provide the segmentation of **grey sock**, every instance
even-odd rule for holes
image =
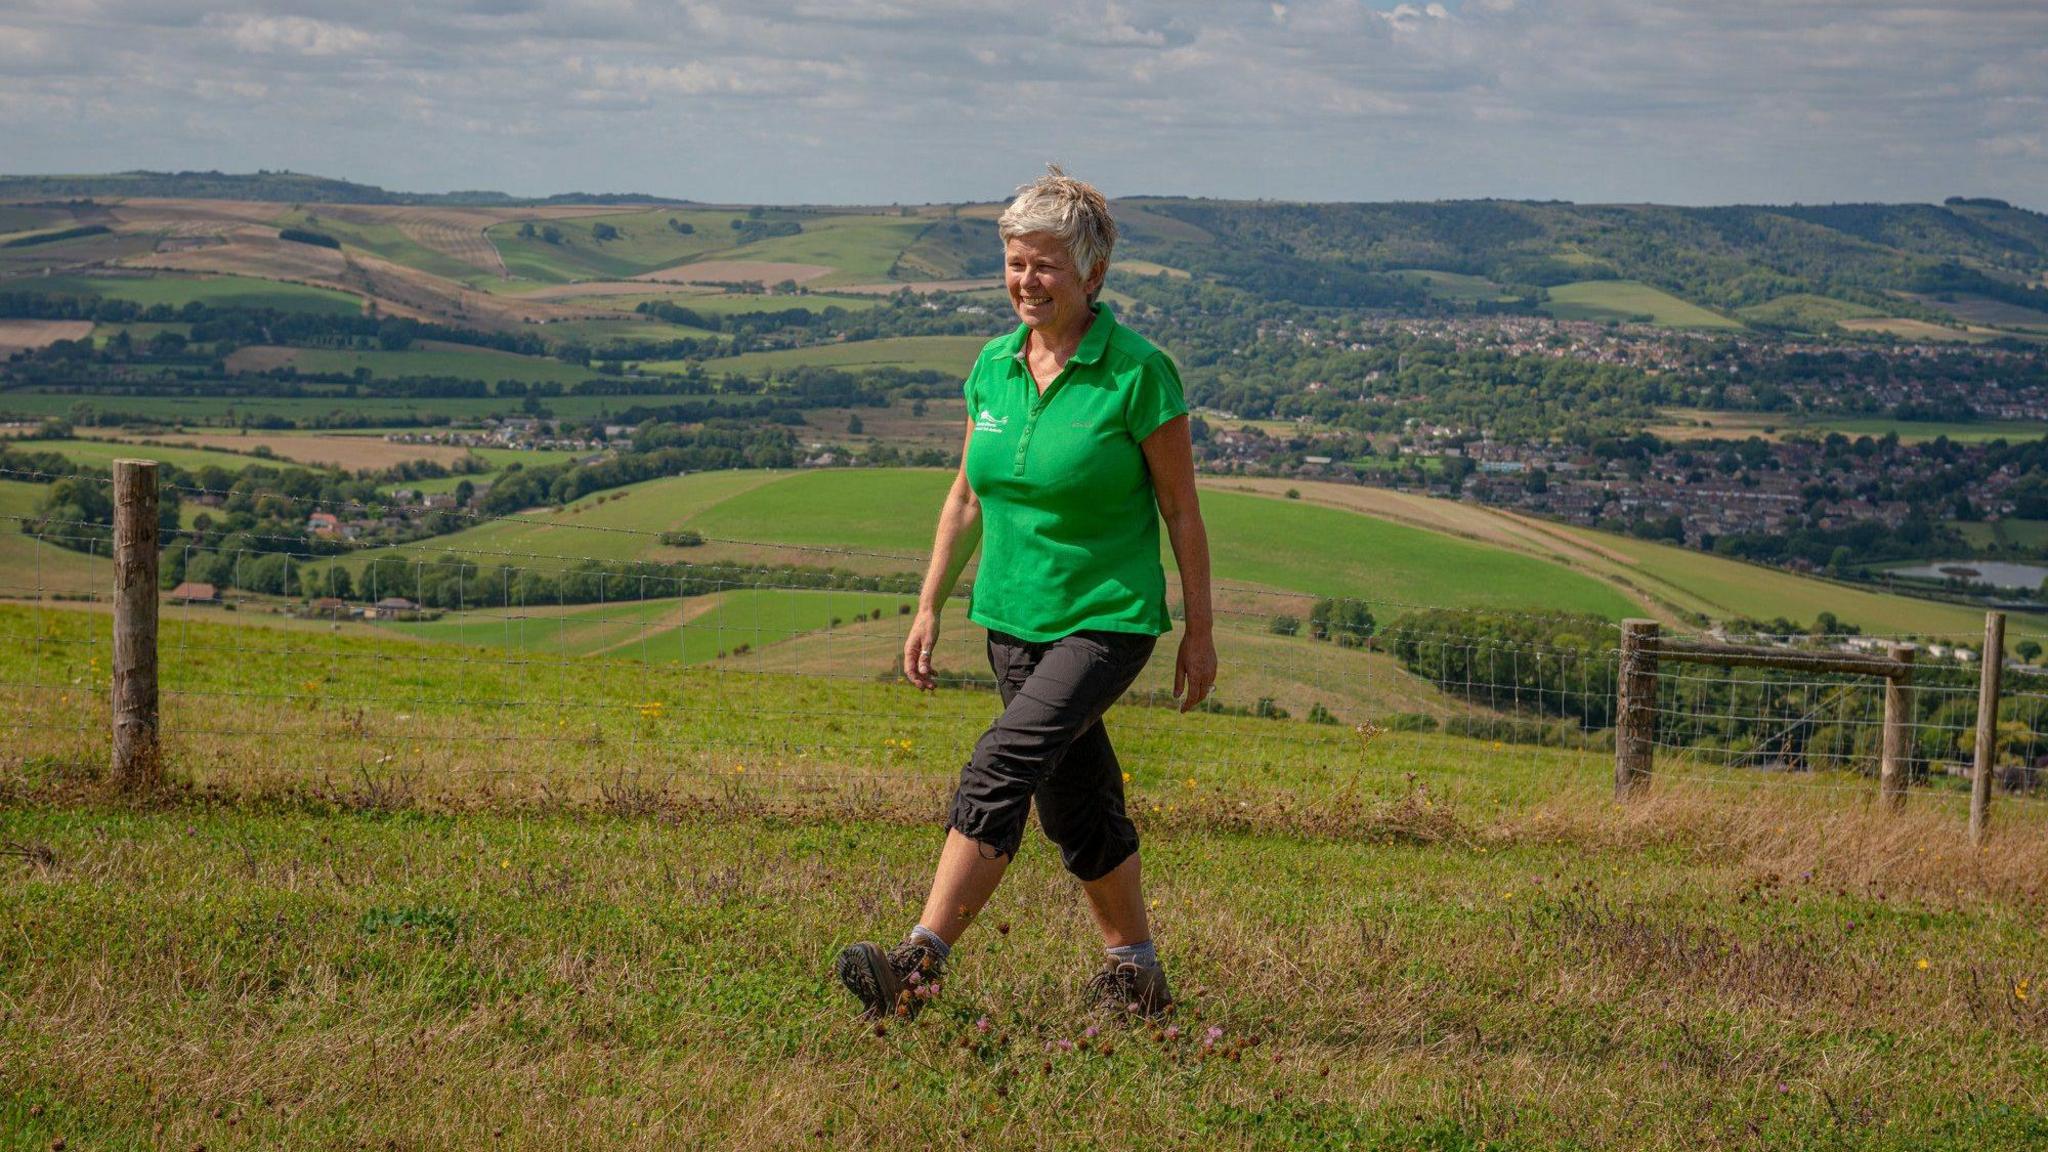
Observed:
[[[1121,962],[1127,962],[1146,968],[1158,968],[1160,964],[1155,945],[1151,938],[1139,943],[1106,949],[1109,956]]]
[[[949,958],[952,946],[948,944],[938,935],[919,923],[909,932],[909,939],[921,942],[931,948],[941,962]]]

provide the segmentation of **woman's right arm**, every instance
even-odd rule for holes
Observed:
[[[931,690],[936,687],[930,659],[939,637],[941,612],[966,565],[980,543],[981,525],[978,501],[965,476],[966,456],[973,437],[973,425],[970,417],[961,455],[961,467],[941,508],[931,559],[921,587],[917,612],[905,644],[902,663],[907,678],[920,689]]]

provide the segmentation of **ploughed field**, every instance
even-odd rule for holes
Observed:
[[[1152,916],[1183,1003],[1156,1028],[1090,1017],[1080,995],[1096,951],[1075,888],[1035,831],[933,1007],[915,1024],[857,1022],[827,970],[837,944],[902,932],[921,904],[949,780],[995,703],[984,690],[919,693],[879,679],[433,644],[238,613],[172,612],[162,634],[168,792],[155,804],[119,803],[105,791],[107,618],[101,612],[0,605],[0,708],[13,734],[0,754],[0,1049],[0,1140],[17,1147],[762,1147],[801,1146],[2012,1149],[2048,1140],[2044,809],[2001,797],[1988,851],[1969,849],[1954,794],[1916,792],[1902,816],[1886,817],[1855,778],[1735,779],[1663,761],[1649,800],[1624,811],[1611,803],[1607,755],[1125,705],[1110,714],[1143,836]]]

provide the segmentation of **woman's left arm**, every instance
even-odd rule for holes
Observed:
[[[1214,688],[1218,665],[1214,644],[1209,550],[1195,485],[1189,417],[1183,414],[1159,426],[1141,444],[1154,487],[1159,510],[1164,519],[1180,573],[1184,611],[1184,629],[1175,668],[1174,691],[1183,713],[1199,704]]]

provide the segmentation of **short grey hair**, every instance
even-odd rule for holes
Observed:
[[[1046,176],[1018,188],[1016,196],[998,219],[998,234],[1005,241],[1027,234],[1046,233],[1062,242],[1084,279],[1109,260],[1118,235],[1106,198],[1094,186],[1068,176],[1057,164],[1049,164]]]

